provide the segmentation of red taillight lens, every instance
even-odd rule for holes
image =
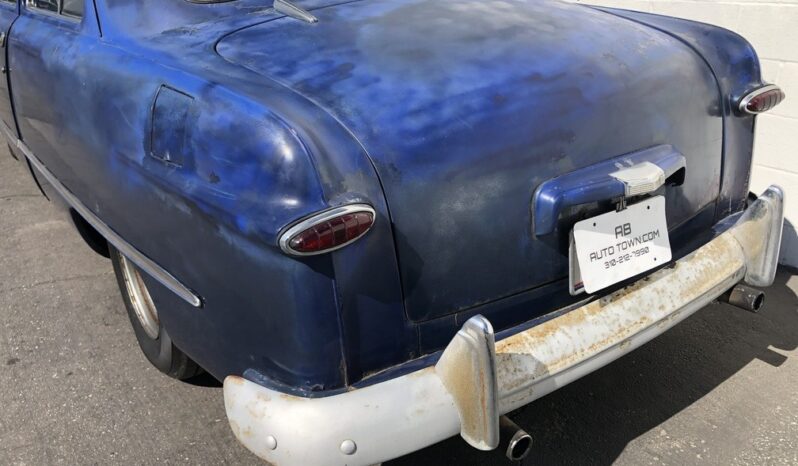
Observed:
[[[366,233],[373,226],[375,215],[373,209],[366,205],[351,205],[338,208],[318,214],[293,226],[282,235],[280,245],[284,252],[294,255],[310,255],[322,253],[334,250],[344,246],[354,241]]]
[[[740,102],[739,107],[739,111],[749,114],[759,114],[770,110],[780,103],[785,98],[785,94],[778,86],[772,85],[768,85],[754,90],[743,97]]]

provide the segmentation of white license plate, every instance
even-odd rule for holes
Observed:
[[[629,206],[620,212],[611,212],[581,221],[574,225],[571,249],[571,293],[576,294],[583,290],[592,293],[666,263],[672,259],[667,228],[664,197],[658,196]]]

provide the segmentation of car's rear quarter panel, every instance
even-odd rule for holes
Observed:
[[[12,42],[12,64],[18,71],[13,78],[17,111],[24,142],[75,195],[116,232],[203,297],[203,308],[194,308],[150,279],[150,284],[164,324],[175,343],[217,377],[254,371],[268,375],[272,382],[309,390],[341,388],[347,379],[339,301],[350,295],[336,291],[333,258],[326,256],[298,261],[284,255],[275,244],[278,233],[286,225],[308,213],[325,208],[338,192],[357,193],[380,204],[368,181],[344,181],[351,173],[335,173],[350,167],[329,162],[325,172],[282,119],[261,103],[225,86],[229,82],[248,82],[237,69],[221,60],[215,76],[198,69],[187,72],[174,58],[178,56],[200,68],[212,66],[203,57],[214,59],[211,39],[197,40],[188,57],[179,33],[163,38],[164,49],[121,41],[102,42],[89,35],[79,36],[67,46],[41,50],[35,45],[47,42],[53,31],[36,21],[21,21],[15,31],[22,40]],[[194,103],[187,119],[186,150],[182,167],[166,163],[150,155],[152,106],[162,84],[192,96]],[[374,282],[353,272],[342,276],[343,283],[358,281],[349,291],[389,282],[378,265],[371,268]],[[366,241],[336,260],[367,262],[385,259]],[[351,317],[370,329],[376,328],[369,319],[379,318],[395,332],[405,332],[402,313],[392,319],[372,310],[371,317]],[[402,344],[398,351],[393,338],[393,351],[374,351],[381,364],[396,363],[410,356]],[[382,219],[370,236],[380,243],[391,244],[389,224]],[[384,288],[370,293],[376,302],[395,302]],[[251,91],[263,95],[262,79],[249,80]],[[362,297],[351,307],[350,314],[367,303]],[[329,140],[329,135],[317,134],[306,141]],[[388,345],[383,337],[374,345]]]

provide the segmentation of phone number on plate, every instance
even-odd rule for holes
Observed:
[[[625,262],[629,262],[633,258],[642,256],[649,253],[650,251],[649,247],[646,246],[637,250],[627,253],[621,255],[617,257],[604,262],[604,268],[609,269],[613,267],[621,264]]]

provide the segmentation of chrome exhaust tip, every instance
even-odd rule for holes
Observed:
[[[756,313],[760,310],[764,303],[765,297],[765,293],[758,289],[744,285],[738,284],[719,297],[719,301],[725,302],[739,308],[743,309],[747,311]]]
[[[522,429],[506,416],[500,416],[500,449],[504,451],[507,458],[512,461],[519,461],[526,457],[530,451],[533,443],[532,437],[528,433]]]

